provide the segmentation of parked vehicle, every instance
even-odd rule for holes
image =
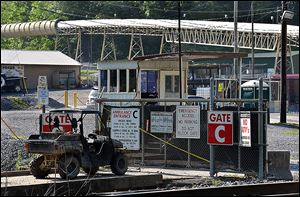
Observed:
[[[23,80],[27,78],[21,77],[7,77],[5,74],[1,73],[1,92],[6,91],[21,92],[21,89],[22,91],[24,85],[23,84],[24,81]]]
[[[76,178],[80,170],[80,166],[89,176],[95,175],[100,166],[110,165],[112,172],[117,175],[123,175],[127,172],[128,164],[126,157],[124,153],[125,149],[120,141],[112,139],[108,136],[103,135],[99,135],[94,132],[89,133],[87,137],[84,136],[83,127],[83,121],[86,115],[100,115],[98,111],[84,110],[58,109],[50,111],[49,116],[49,126],[50,132],[40,132],[40,134],[31,135],[25,143],[25,150],[29,153],[42,155],[35,159],[31,162],[30,169],[31,173],[37,178],[45,178],[50,172],[51,168],[55,167],[57,162],[57,170],[62,179],[72,179]],[[53,113],[67,114],[67,116],[71,125],[72,129],[66,133],[62,131],[62,128],[60,124],[61,116],[55,116]],[[80,113],[80,118],[77,119],[72,116],[76,113]]]

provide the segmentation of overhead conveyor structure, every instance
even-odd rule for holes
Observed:
[[[178,20],[156,19],[96,19],[94,20],[80,20],[64,21],[60,20],[52,21],[33,22],[17,24],[9,24],[1,25],[1,38],[23,36],[51,35],[62,36],[78,35],[80,40],[82,34],[102,34],[104,36],[101,54],[101,60],[111,57],[112,59],[116,58],[116,52],[113,40],[113,35],[131,35],[128,60],[143,54],[142,36],[157,36],[162,38],[160,49],[161,54],[166,43],[172,44],[178,43]],[[234,47],[234,22],[187,20],[181,20],[181,42],[187,44],[195,44],[215,46],[226,47]],[[254,48],[260,50],[279,51],[280,48],[281,24],[272,24],[254,23]],[[252,29],[251,23],[240,23],[238,25],[238,47],[251,49],[252,45],[251,35]],[[299,47],[299,26],[288,25],[287,28],[288,45]],[[81,54],[81,42],[79,41],[77,48],[77,60]]]

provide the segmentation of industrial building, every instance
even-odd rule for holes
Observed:
[[[45,51],[23,50],[5,50],[1,49],[1,73],[4,73],[8,77],[15,77],[22,76],[26,78],[26,83],[27,89],[36,89],[38,82],[38,76],[47,76],[48,88],[55,89],[66,89],[78,87],[80,83],[80,72],[82,64],[66,55],[58,51]]]

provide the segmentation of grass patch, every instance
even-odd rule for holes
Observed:
[[[270,125],[278,126],[287,127],[294,128],[298,128],[299,130],[299,124],[293,123],[282,123],[278,122],[280,123],[271,123]]]
[[[30,106],[26,101],[21,98],[17,97],[9,97],[7,98],[11,101],[11,105],[15,108],[24,109],[31,107]]]
[[[99,72],[96,70],[81,70],[81,74],[91,74]]]
[[[284,133],[284,135],[299,135],[299,130],[295,129],[293,130],[291,130]]]

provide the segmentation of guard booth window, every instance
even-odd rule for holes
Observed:
[[[110,70],[110,92],[117,92],[117,70]]]
[[[129,92],[136,92],[136,70],[134,69],[130,69],[129,72]]]
[[[136,83],[137,78],[136,73],[136,69],[118,69],[114,70],[100,70],[100,91],[107,92],[134,92],[136,91],[136,87],[137,81]]]
[[[120,84],[120,92],[126,92],[126,85],[127,87],[126,82],[127,75],[126,74],[126,70],[120,70],[119,80]]]
[[[101,81],[100,86],[100,91],[107,92],[107,86],[108,74],[107,76],[108,71],[106,70],[101,70],[100,73],[100,83]]]

